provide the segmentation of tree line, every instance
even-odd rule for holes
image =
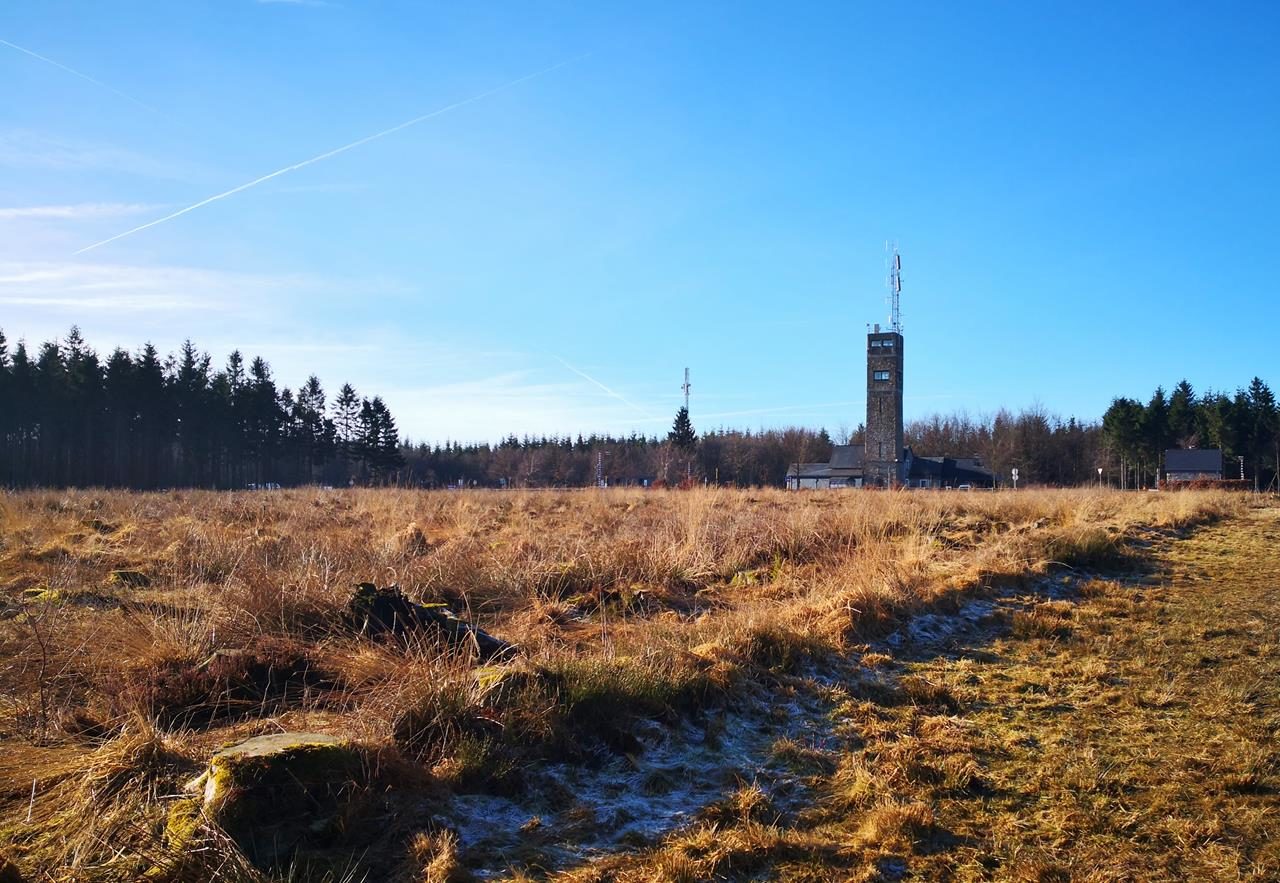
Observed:
[[[788,469],[798,463],[829,462],[834,444],[862,444],[864,427],[831,435],[827,430],[796,427],[755,431],[720,428],[697,435],[687,411],[681,407],[667,436],[508,437],[498,444],[411,445],[406,451],[406,470],[413,483],[431,486],[525,487],[579,487],[594,484],[598,477],[610,485],[677,484],[686,480],[744,487],[782,485]],[[1070,418],[1064,421],[1037,408],[1015,413],[1003,410],[991,416],[937,415],[909,422],[904,429],[906,442],[918,456],[977,457],[1000,476],[1016,465],[1023,479],[1042,484],[1075,485],[1096,480],[1095,466],[1104,455],[1101,427]]]
[[[206,487],[217,488],[314,483],[374,483],[393,480],[404,461],[394,417],[380,397],[363,398],[347,383],[330,404],[314,374],[295,392],[278,386],[266,361],[259,357],[247,362],[239,351],[233,352],[222,369],[214,369],[211,358],[188,340],[176,355],[162,357],[149,342],[134,354],[119,347],[102,360],[74,326],[62,342],[46,342],[33,354],[21,340],[12,351],[0,330],[0,486]]]
[[[511,436],[495,444],[447,442],[439,445],[411,444],[405,449],[405,476],[411,484],[430,487],[591,487],[599,481],[610,486],[675,486],[691,481],[750,487],[781,485],[786,471],[797,455],[830,458],[831,440],[825,431],[796,428],[757,431],[720,429],[696,435],[686,413],[666,436],[647,436],[636,433],[626,436],[599,435],[519,437]]]
[[[1216,448],[1224,451],[1226,477],[1241,477],[1261,489],[1273,484],[1280,461],[1280,414],[1275,395],[1263,380],[1255,376],[1249,384],[1231,393],[1210,390],[1198,395],[1184,378],[1168,395],[1158,386],[1145,405],[1139,400],[1123,397],[1115,398],[1103,417],[1102,424],[1108,448],[1120,462],[1123,486],[1149,486],[1162,465],[1164,452],[1171,448]]]
[[[415,444],[400,438],[394,417],[380,397],[363,398],[347,383],[330,402],[314,374],[295,391],[278,386],[263,358],[247,361],[237,350],[220,369],[190,341],[165,358],[148,343],[134,354],[119,348],[102,360],[73,327],[62,342],[45,342],[33,355],[21,341],[11,350],[0,330],[0,486],[237,487],[269,485],[394,483],[418,487],[568,487],[709,482],[744,487],[781,485],[788,468],[799,462],[827,462],[834,444],[862,443],[864,429],[836,433],[797,427],[755,431],[720,428],[697,434],[687,408],[681,408],[666,435],[508,437],[496,443]],[[1280,416],[1274,394],[1260,378],[1232,394],[1210,391],[1198,395],[1185,379],[1168,395],[1159,387],[1147,402],[1116,397],[1099,423],[1060,418],[1039,407],[979,416],[941,414],[907,422],[904,439],[917,456],[977,457],[1003,484],[1017,467],[1021,483],[1067,486],[1104,482],[1121,487],[1150,486],[1162,465],[1163,452],[1170,447],[1220,447],[1231,466],[1243,456],[1247,478],[1268,487],[1280,462]]]
[[[1020,485],[1077,486],[1101,483],[1117,487],[1151,486],[1165,450],[1172,447],[1221,447],[1229,461],[1245,455],[1247,477],[1265,487],[1273,480],[1280,457],[1275,401],[1265,383],[1257,379],[1233,396],[1211,392],[1197,398],[1184,380],[1167,401],[1159,389],[1147,406],[1118,397],[1101,422],[1063,418],[1037,406],[1015,412],[1006,409],[975,417],[963,413],[934,415],[906,422],[903,438],[916,456],[977,457],[1002,486],[1010,483],[1011,469],[1018,468]],[[787,470],[797,463],[828,462],[834,444],[862,444],[864,427],[831,435],[826,429],[789,428],[752,431],[720,428],[697,435],[683,407],[666,436],[509,437],[496,444],[411,445],[405,449],[406,475],[414,485],[485,487],[577,487],[593,485],[599,477],[611,485],[655,483],[674,485],[685,479],[745,487],[782,485]]]
[[[1002,485],[1009,481],[1013,467],[1019,470],[1019,483],[1058,486],[1073,486],[1098,482],[1096,470],[1101,465],[1107,473],[1111,471],[1100,426],[1096,423],[1078,421],[1075,417],[1062,418],[1036,406],[1016,412],[1003,409],[974,419],[966,414],[938,415],[907,422],[904,428],[904,439],[916,456],[977,457]]]

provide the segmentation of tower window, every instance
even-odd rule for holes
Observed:
[[[882,347],[886,342],[878,339],[870,341],[870,347],[875,348]]]
[[[889,348],[893,347],[894,343],[892,339],[886,339],[882,341],[882,347]]]
[[[890,378],[890,371],[875,371],[872,378],[876,381],[888,381]]]

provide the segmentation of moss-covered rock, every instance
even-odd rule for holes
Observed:
[[[141,571],[133,570],[112,570],[107,579],[108,585],[130,588],[145,588],[150,586],[151,582],[150,577]]]
[[[436,634],[452,646],[471,649],[480,659],[486,661],[511,658],[518,652],[515,646],[461,619],[445,605],[437,603],[425,604],[413,601],[398,586],[378,587],[370,582],[357,585],[348,603],[347,619],[349,624],[361,633],[369,636],[388,635],[401,636],[426,632]]]
[[[497,707],[510,702],[519,694],[538,690],[542,685],[538,672],[522,665],[483,665],[473,670],[472,675],[476,696],[483,707]]]
[[[182,850],[190,841],[199,828],[204,819],[202,796],[195,796],[177,801],[169,808],[164,834],[164,843],[170,848],[176,851]]]
[[[55,589],[48,586],[38,586],[22,591],[22,603],[30,605],[51,605],[56,606],[69,605],[102,609],[119,606],[118,599],[110,595],[83,588]]]
[[[328,846],[343,830],[353,814],[358,813],[369,775],[363,751],[333,736],[313,733],[282,733],[251,738],[214,754],[206,771],[187,786],[194,797],[171,810],[165,837],[172,847],[181,848],[204,821],[213,822],[227,832],[253,861],[265,867],[288,863],[300,849]]]

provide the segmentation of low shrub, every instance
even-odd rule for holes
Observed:
[[[263,635],[244,648],[218,650],[202,661],[178,657],[161,658],[123,672],[119,689],[111,695],[116,712],[123,714],[140,710],[165,726],[206,726],[214,722],[248,715],[277,713],[283,706],[299,702],[312,693],[318,698],[335,684],[332,675],[316,664],[310,647],[292,639]]]

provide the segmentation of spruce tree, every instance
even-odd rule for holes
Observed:
[[[1276,469],[1280,469],[1280,413],[1275,396],[1266,383],[1258,377],[1254,377],[1247,391],[1249,406],[1249,425],[1248,429],[1249,451],[1256,488],[1262,488],[1262,471],[1267,463],[1271,463],[1273,475]]]
[[[343,384],[333,404],[333,421],[338,452],[343,462],[345,473],[344,478],[349,479],[359,458],[358,453],[359,423],[361,408],[361,402],[354,388],[349,384]]]
[[[1173,443],[1181,447],[1195,447],[1197,429],[1196,422],[1196,397],[1191,385],[1184,378],[1175,387],[1169,399],[1168,424]]]
[[[313,374],[299,390],[295,401],[296,421],[298,428],[298,441],[302,448],[302,454],[305,464],[307,482],[313,480],[315,469],[327,460],[328,452],[326,422],[324,414],[326,405],[324,392],[319,379]]]
[[[381,438],[379,418],[373,403],[368,399],[361,400],[354,447],[355,457],[362,467],[362,477],[377,477],[377,456]]]
[[[686,453],[691,452],[696,445],[697,438],[689,416],[687,407],[683,406],[677,412],[672,429],[668,436],[668,440],[678,449]]]
[[[682,406],[677,412],[672,429],[668,435],[668,441],[675,449],[679,455],[678,459],[683,462],[684,480],[692,479],[692,459],[697,443],[697,438],[686,406]]]
[[[0,329],[0,485],[8,485],[16,483],[14,464],[15,453],[14,446],[14,436],[16,429],[16,404],[13,391],[11,364],[7,347],[7,342],[2,329]]]
[[[1146,452],[1145,461],[1151,465],[1158,478],[1158,467],[1162,460],[1165,449],[1169,446],[1169,407],[1163,387],[1158,386],[1154,393],[1143,414],[1142,427]]]
[[[211,358],[206,354],[201,354],[189,338],[183,344],[173,370],[173,391],[179,462],[178,467],[179,481],[184,484],[207,485],[210,481],[212,450],[212,424],[210,378]]]

